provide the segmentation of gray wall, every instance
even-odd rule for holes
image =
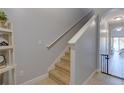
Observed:
[[[97,53],[96,48],[97,50],[97,45],[96,45],[97,40],[96,40],[97,38],[96,33],[97,35],[96,20],[97,19],[93,19],[89,22],[88,23],[87,28],[83,34],[76,42],[74,45],[72,45],[73,50],[75,54],[71,54],[75,56],[74,60],[73,64],[74,62],[75,71],[72,73],[75,73],[74,76],[75,74],[74,78],[75,76],[74,80],[75,78],[74,83],[77,84],[82,84],[91,74],[93,72],[96,70],[97,62],[97,58],[96,60],[97,55],[96,55]],[[82,31],[84,31],[82,27],[80,31],[84,32]]]
[[[100,67],[101,61],[101,57],[100,59],[101,55],[99,54],[105,53],[107,50],[107,45],[106,47],[107,41],[106,43],[107,39],[106,37],[107,35],[107,31],[105,34],[105,32],[103,33],[100,31],[105,29],[105,25],[104,21],[103,23],[100,21],[104,19],[101,19],[105,17],[103,16],[106,16],[108,12],[109,11],[113,8],[94,8],[94,10],[98,16],[98,24],[97,28],[98,26],[97,30],[98,28],[97,37],[97,43],[98,41],[97,46],[97,69],[100,70],[101,65]]]
[[[48,67],[52,64],[55,59],[63,50],[67,45],[67,41],[77,32],[82,25],[81,23],[78,27],[78,28],[73,29],[73,31],[69,33],[53,47],[49,50],[46,47],[46,45],[51,43],[53,41],[60,35],[75,23],[83,16],[87,14],[88,10],[89,9],[18,9],[14,8],[16,9],[4,9],[6,12],[10,20],[13,24],[14,33],[15,45],[16,48],[15,53],[15,61],[17,65],[17,84],[27,81],[44,74],[47,73]]]

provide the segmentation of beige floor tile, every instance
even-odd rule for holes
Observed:
[[[124,80],[118,78],[108,75],[98,72],[96,73],[95,73],[93,77],[88,81],[86,85],[124,85]],[[45,79],[38,83],[40,84],[37,85],[58,85],[56,82],[48,78]]]
[[[99,72],[95,73],[95,74],[87,83],[87,85],[120,85],[124,84],[124,80],[119,79],[112,76],[101,73],[97,73]]]

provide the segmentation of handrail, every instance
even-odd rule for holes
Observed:
[[[61,35],[55,40],[50,44],[46,46],[49,50],[54,44],[55,44],[64,36],[69,32],[78,24],[84,19],[85,19],[85,17],[89,15],[89,14],[93,12],[91,10],[88,14],[80,18],[78,22],[70,27],[70,28]]]
[[[94,19],[96,16],[94,14],[85,25],[72,37],[68,42],[69,45],[74,45],[84,33],[89,25],[90,23],[91,25],[91,23]]]

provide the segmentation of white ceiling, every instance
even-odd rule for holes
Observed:
[[[124,16],[124,9],[123,8],[119,9],[121,8],[114,8],[116,9],[111,9],[104,14],[103,13],[102,19],[106,21],[115,21],[113,19],[116,17]]]

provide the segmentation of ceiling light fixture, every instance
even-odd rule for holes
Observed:
[[[116,28],[116,31],[121,31],[122,29],[122,27],[118,27],[120,28]]]
[[[114,20],[118,21],[123,19],[123,16],[118,16],[120,17],[115,17]]]

